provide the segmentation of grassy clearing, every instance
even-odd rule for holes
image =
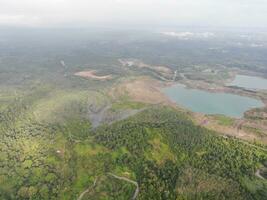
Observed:
[[[168,144],[164,143],[164,141],[165,141],[163,137],[155,131],[150,129],[146,129],[152,137],[148,142],[151,146],[152,147],[148,149],[150,150],[146,152],[146,155],[147,159],[151,159],[156,161],[156,163],[160,165],[164,163],[167,160],[175,161],[176,159],[175,155],[172,153],[170,148]]]
[[[174,161],[175,159],[174,153],[173,155],[169,147],[169,146],[161,141],[161,138],[155,138],[152,140],[148,142],[152,145],[152,151],[147,154],[152,157],[158,164],[162,164],[163,163],[167,160],[171,160]]]
[[[234,122],[234,119],[231,118],[223,115],[216,115],[215,118],[218,122],[219,125],[228,126],[233,126]]]
[[[241,195],[235,192],[237,192],[235,188],[239,186],[234,182],[223,178],[208,174],[196,169],[187,166],[187,168],[183,170],[183,172],[180,176],[177,181],[176,189],[178,193],[186,199],[199,199],[201,195],[208,197],[210,197],[207,199],[219,199],[220,197],[219,193],[226,192],[231,192],[232,194],[236,193],[236,196]]]
[[[51,122],[55,122],[59,120],[62,115],[70,114],[70,111],[72,116],[79,113],[77,113],[78,108],[76,108],[76,110],[70,108],[74,108],[78,106],[82,107],[85,104],[88,97],[88,92],[84,91],[55,91],[50,93],[44,98],[40,99],[39,98],[33,106],[31,111],[35,117],[38,121]]]
[[[109,151],[104,147],[97,144],[91,143],[88,142],[88,141],[85,143],[79,143],[75,144],[74,149],[75,153],[79,156],[84,157],[88,157],[97,155],[99,153],[104,153]]]
[[[263,132],[265,131],[254,127],[247,126],[243,126],[242,128],[247,131],[250,132],[251,132],[261,137],[262,137],[266,136],[266,132]]]
[[[266,198],[267,194],[267,189],[266,191],[267,185],[267,180],[261,180],[257,178],[242,177],[241,181],[245,188],[257,198],[255,199],[261,199],[264,195]]]
[[[113,102],[111,109],[116,110],[132,109],[141,109],[147,106],[147,104],[139,102],[127,101],[122,101],[114,103]]]

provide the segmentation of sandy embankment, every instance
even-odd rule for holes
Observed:
[[[110,95],[111,96],[116,99],[116,98],[127,95],[132,101],[141,102],[151,104],[162,104],[166,105],[175,106],[176,108],[176,104],[169,99],[162,93],[161,88],[162,88],[168,85],[168,83],[166,83],[146,77],[142,77],[131,81],[127,81],[120,84],[115,87],[111,90]]]
[[[110,75],[100,76],[96,75],[96,71],[94,70],[90,70],[88,71],[84,71],[76,72],[74,75],[86,78],[89,78],[97,80],[108,80],[112,79],[112,75]]]

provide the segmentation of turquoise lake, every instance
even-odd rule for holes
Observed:
[[[233,82],[232,82],[228,85],[242,87],[244,88],[251,89],[267,89],[267,79],[262,78],[253,76],[240,75],[236,75],[236,76]]]
[[[252,108],[265,106],[260,100],[252,99],[254,98],[245,97],[237,95],[224,93],[211,93],[206,91],[195,89],[189,89],[181,84],[177,84],[163,89],[163,91],[171,100],[176,102],[178,105],[188,109],[192,111],[207,114],[222,114],[228,116],[239,118],[243,116],[244,112]]]

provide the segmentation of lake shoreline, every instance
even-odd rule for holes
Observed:
[[[184,84],[177,84],[166,87],[162,90],[164,94],[168,96],[171,100],[176,102],[179,105],[195,112],[199,112],[205,114],[221,114],[232,117],[237,118],[242,118],[244,113],[248,110],[255,108],[263,107],[265,105],[260,101],[253,98],[240,96],[240,95],[224,93],[222,92],[217,93],[213,93],[206,91],[197,89],[193,89],[187,88]]]

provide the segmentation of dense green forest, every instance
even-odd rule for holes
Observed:
[[[255,177],[255,172],[267,162],[267,152],[256,146],[250,146],[233,138],[226,138],[193,124],[185,113],[163,106],[149,106],[144,110],[129,118],[109,124],[105,124],[93,129],[90,122],[86,117],[86,111],[84,102],[85,94],[81,91],[71,92],[75,97],[61,94],[60,106],[53,105],[53,113],[47,108],[56,102],[48,101],[51,91],[44,89],[32,91],[26,95],[8,96],[1,98],[0,145],[1,150],[0,191],[0,199],[77,199],[82,192],[88,190],[81,199],[130,199],[136,190],[135,185],[115,178],[110,174],[128,178],[133,181],[137,182],[139,188],[138,199],[267,199],[267,181]],[[40,112],[45,115],[40,118],[38,114]],[[58,98],[53,98],[57,103]]]

